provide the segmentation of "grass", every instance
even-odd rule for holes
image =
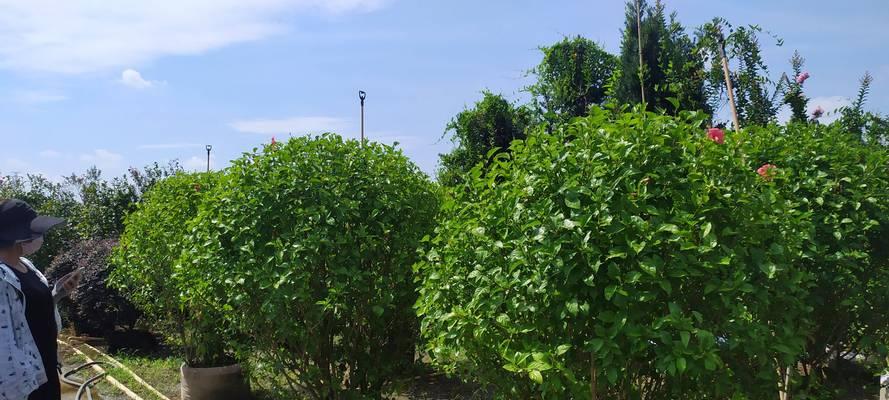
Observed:
[[[142,356],[122,354],[112,356],[160,392],[172,400],[178,400],[180,396],[179,389],[179,368],[182,362],[181,358],[169,355],[158,355]],[[134,379],[131,374],[109,363],[104,366],[109,375],[113,377],[145,400],[159,400],[160,398]],[[98,390],[106,400],[125,400],[129,398],[120,390],[103,379],[97,386]],[[65,369],[84,363],[85,358],[64,346],[60,346]],[[83,346],[77,347],[95,361],[106,361],[108,360]],[[95,375],[94,369],[76,375],[81,379]]]

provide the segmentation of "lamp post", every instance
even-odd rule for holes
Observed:
[[[363,147],[365,137],[364,132],[365,128],[364,117],[364,107],[366,96],[366,92],[362,91],[364,90],[359,90],[359,95],[361,110],[361,143]]]
[[[210,154],[212,149],[212,145],[208,144],[206,145],[207,157],[207,172],[210,172]]]

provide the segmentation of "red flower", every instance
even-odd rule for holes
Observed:
[[[719,144],[723,144],[724,143],[725,135],[724,131],[718,128],[710,128],[707,135],[709,139]]]
[[[778,168],[774,165],[767,163],[758,168],[756,172],[764,179],[767,181],[770,181],[774,175],[773,169],[774,171]]]
[[[195,192],[200,192],[201,188],[201,185],[199,184],[194,184],[194,188]]]

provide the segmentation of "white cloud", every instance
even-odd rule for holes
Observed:
[[[158,82],[146,80],[142,77],[141,73],[135,70],[131,69],[127,69],[122,72],[120,81],[119,82],[127,86],[138,89],[143,89],[148,88],[153,86]]]
[[[13,97],[16,102],[32,105],[37,104],[43,104],[57,102],[67,100],[67,96],[55,92],[35,90],[18,91]]]
[[[205,146],[204,144],[188,143],[165,143],[163,144],[150,144],[142,145],[138,146],[139,149],[150,150],[173,149],[196,148]]]
[[[206,171],[207,167],[207,157],[192,156],[183,162],[183,166],[186,170],[193,171],[202,172]],[[216,156],[211,154],[210,161],[210,166],[211,170],[216,169]]]
[[[258,40],[287,31],[286,17],[295,13],[318,12],[329,14],[372,11],[385,5],[389,0],[159,0],[152,1],[29,0],[0,0],[0,67],[18,70],[66,73],[81,73],[144,63],[164,56],[197,54],[232,44]]]
[[[823,109],[824,113],[822,117],[818,120],[824,124],[828,124],[840,118],[838,110],[843,107],[851,106],[852,103],[850,99],[844,96],[823,96],[812,98],[808,104],[808,114],[810,117],[815,109],[819,106]]]
[[[344,119],[331,117],[319,117],[293,117],[281,119],[261,119],[237,121],[230,124],[232,128],[240,132],[270,135],[279,135],[283,136],[292,133],[295,135],[301,135],[311,133],[335,132],[339,133],[350,126],[348,121]]]
[[[842,96],[820,96],[809,99],[807,110],[808,118],[811,118],[812,114],[818,106],[822,107],[824,114],[819,120],[822,124],[828,124],[836,120],[840,117],[838,110],[843,107],[851,106],[851,101],[848,97]],[[791,119],[792,113],[788,105],[783,105],[776,116],[779,123],[786,123]]]
[[[48,150],[40,151],[39,155],[44,158],[57,158],[63,155],[59,152],[55,150],[51,149],[46,149]]]
[[[9,171],[11,173],[19,173],[23,174],[29,172],[30,164],[23,160],[16,158],[4,158],[2,164],[5,170]]]
[[[93,151],[94,152],[81,154],[79,158],[82,161],[98,167],[101,169],[105,169],[118,167],[123,159],[123,156],[105,149],[97,149]]]

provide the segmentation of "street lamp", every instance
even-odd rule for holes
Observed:
[[[366,96],[366,92],[362,91],[364,90],[359,90],[359,96],[361,108],[361,143],[363,147],[364,141],[364,133],[365,129],[364,116],[364,107]]]
[[[212,149],[212,145],[208,144],[206,145],[207,157],[207,172],[210,172],[210,154]]]

